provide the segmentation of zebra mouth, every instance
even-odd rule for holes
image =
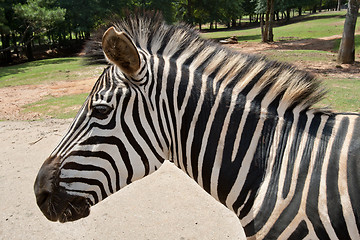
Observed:
[[[42,199],[37,198],[37,203],[44,215],[51,221],[58,221],[62,223],[77,220],[81,218],[87,217],[90,213],[90,206],[91,206],[90,202],[87,198],[80,196],[76,196],[68,195],[64,193],[60,193],[56,194],[50,194],[46,197]]]
[[[68,202],[66,208],[60,213],[58,218],[59,222],[63,223],[65,222],[78,220],[78,219],[86,217],[90,214],[90,205],[87,199],[83,197],[77,197],[77,198],[72,201],[73,202]]]

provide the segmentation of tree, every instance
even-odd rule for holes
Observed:
[[[0,29],[2,45],[2,49],[0,50],[1,54],[1,62],[8,64],[12,62],[11,53],[11,49],[16,49],[17,41],[17,36],[16,36],[19,31],[21,23],[16,16],[14,12],[13,6],[17,4],[23,3],[27,0],[0,0],[0,12],[2,12],[0,16]]]
[[[244,15],[248,15],[250,19],[250,22],[252,22],[252,18],[255,12],[256,6],[256,2],[252,0],[244,0],[242,3],[242,8],[244,12]]]
[[[348,8],[344,25],[344,28],[342,38],[339,49],[337,61],[341,63],[348,64],[354,63],[355,59],[355,30],[357,18],[360,2],[360,0],[349,0],[348,3]]]
[[[16,15],[24,22],[22,26],[23,30],[23,42],[26,47],[26,55],[29,60],[34,60],[32,49],[32,41],[36,35],[47,31],[50,29],[57,23],[64,20],[65,10],[55,6],[55,0],[28,0],[26,4],[18,4],[13,7]]]
[[[265,42],[273,42],[273,29],[274,11],[274,5],[275,1],[273,0],[267,0],[266,6],[265,25],[262,24],[262,41]]]

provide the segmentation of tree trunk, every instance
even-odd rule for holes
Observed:
[[[262,36],[262,41],[265,42],[272,42],[273,40],[273,35],[272,28],[274,16],[274,0],[267,0],[267,7],[266,14],[265,27]]]
[[[314,5],[313,8],[312,13],[316,13],[317,5]]]
[[[265,17],[265,24],[262,34],[262,42],[268,42],[268,36],[269,26],[270,10],[270,6],[271,0],[267,0],[267,7]]]
[[[273,28],[275,16],[274,9],[274,0],[271,0],[270,14],[269,25],[269,33],[268,40],[269,42],[273,42],[274,41]]]
[[[10,34],[1,34],[2,48],[5,49],[10,47]],[[8,64],[12,62],[11,54],[11,50],[10,49],[3,52],[4,56],[4,61],[7,65]]]
[[[237,19],[233,18],[231,20],[231,26],[232,28],[236,28],[236,20]]]
[[[194,21],[193,15],[193,11],[192,2],[193,1],[189,0],[187,2],[187,20],[190,25],[193,25],[193,19]]]
[[[25,53],[28,60],[31,61],[35,60],[34,56],[33,56],[32,39],[31,41],[32,36],[32,32],[28,31],[26,31],[24,39],[24,41],[26,44],[25,49]]]
[[[341,9],[341,0],[338,0],[337,7],[337,11],[340,11]]]
[[[286,11],[286,22],[290,21],[290,18],[291,8],[287,8]]]
[[[320,0],[319,12],[323,11],[322,10],[322,0]]]
[[[260,14],[260,22],[261,36],[263,36],[264,29],[264,25],[263,14]]]
[[[339,63],[349,64],[354,63],[355,59],[355,30],[357,18],[359,7],[359,2],[356,0],[349,0],[348,4],[348,8],[344,25],[344,28],[342,38],[340,45],[337,59]]]

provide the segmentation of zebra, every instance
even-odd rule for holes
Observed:
[[[197,182],[199,186],[237,215],[248,239],[359,239],[360,221],[360,115],[355,113],[338,113],[313,107],[326,94],[321,82],[310,74],[287,64],[268,60],[264,57],[240,53],[199,37],[198,32],[183,24],[171,25],[164,23],[160,14],[145,12],[128,15],[108,28],[101,39],[92,41],[93,47],[101,45],[109,66],[104,69],[64,137],[41,167],[35,181],[34,189],[38,206],[49,220],[63,222],[72,221],[88,216],[91,207],[123,187],[156,171],[165,160],[169,160]]]

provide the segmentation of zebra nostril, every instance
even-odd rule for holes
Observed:
[[[36,201],[39,207],[43,206],[43,205],[49,197],[51,194],[51,185],[48,179],[45,175],[40,172],[39,173],[35,181],[34,188],[34,192],[36,197]]]
[[[37,203],[40,208],[47,200],[52,194],[53,190],[53,176],[55,171],[53,163],[47,160],[40,169],[35,181],[34,186],[34,191],[36,198]]]
[[[44,190],[38,193],[36,193],[36,197],[37,205],[40,207],[44,205],[49,197],[50,197],[51,193],[48,191]]]

